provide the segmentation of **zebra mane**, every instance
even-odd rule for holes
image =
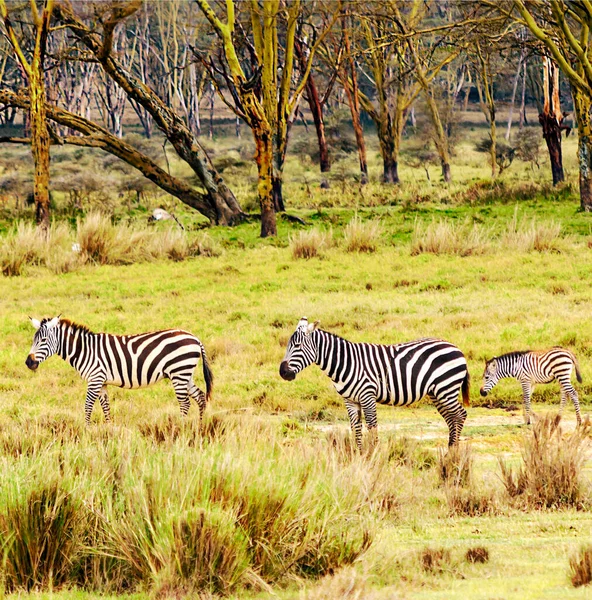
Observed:
[[[85,325],[79,324],[69,320],[70,319],[60,319],[60,324],[65,325],[73,334],[77,331],[84,333],[94,333]],[[43,319],[42,323],[44,322],[50,319]]]
[[[514,351],[500,355],[489,360],[487,363],[488,365],[492,360],[507,359],[512,360],[514,359],[525,355],[531,353],[531,350],[525,350],[523,351]]]

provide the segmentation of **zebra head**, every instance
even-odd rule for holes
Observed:
[[[279,373],[284,380],[293,381],[298,373],[315,361],[317,353],[316,343],[311,334],[318,327],[319,321],[310,324],[305,316],[299,322],[295,331],[290,338],[285,355],[281,363]]]
[[[38,368],[39,364],[58,351],[58,332],[59,316],[52,319],[44,319],[40,321],[31,317],[31,322],[37,331],[34,336],[33,344],[25,362],[28,368],[34,371]]]
[[[499,381],[501,377],[498,371],[498,364],[497,357],[495,357],[490,360],[486,362],[486,364],[483,376],[483,384],[480,390],[480,395],[483,397],[488,396],[487,395]]]

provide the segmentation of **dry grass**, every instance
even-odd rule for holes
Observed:
[[[584,546],[574,555],[570,557],[569,561],[572,586],[578,587],[592,583],[592,546]]]
[[[541,252],[560,251],[561,228],[561,224],[553,221],[544,222],[540,222],[533,218],[529,221],[524,220],[519,221],[517,211],[515,211],[513,218],[509,223],[505,231],[502,235],[500,241],[503,248],[511,249],[524,252]]]
[[[473,454],[470,444],[462,444],[460,443],[450,447],[445,451],[440,448],[438,459],[438,471],[440,480],[444,485],[461,486],[471,486],[473,477]]]
[[[559,508],[570,507],[583,508],[587,501],[587,494],[582,477],[590,427],[589,419],[585,420],[582,426],[572,433],[564,437],[560,424],[561,419],[560,415],[547,414],[535,423],[531,434],[527,435],[523,443],[522,456],[522,464],[516,472],[503,461],[499,461],[503,483],[509,496],[521,499],[525,506],[531,508]]]
[[[419,562],[424,572],[438,574],[450,569],[451,563],[451,553],[449,549],[445,548],[434,548],[426,547],[419,552]]]
[[[331,230],[327,231],[323,231],[316,228],[306,231],[301,231],[290,237],[290,247],[293,257],[297,259],[300,258],[308,259],[322,255],[322,252],[333,246],[333,235]]]
[[[349,252],[375,252],[379,244],[382,233],[382,226],[380,222],[376,220],[363,222],[360,218],[356,216],[347,224],[344,230],[344,239],[345,249]]]
[[[411,244],[411,255],[418,255],[424,253],[439,254],[449,254],[462,256],[479,255],[489,252],[491,248],[491,231],[478,224],[472,224],[468,221],[457,223],[453,221],[434,220],[427,225],[416,221]]]
[[[477,547],[473,547],[468,549],[465,555],[465,560],[468,562],[473,564],[478,563],[484,563],[488,562],[490,557],[488,549],[484,547],[479,546]]]

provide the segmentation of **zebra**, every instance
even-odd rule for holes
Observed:
[[[575,355],[568,350],[560,347],[555,347],[546,351],[514,351],[486,361],[483,377],[483,384],[480,390],[481,396],[485,397],[502,378],[515,378],[520,382],[523,394],[524,415],[525,423],[530,425],[531,417],[531,396],[535,383],[549,383],[555,380],[559,382],[561,390],[561,397],[560,412],[562,412],[569,395],[574,405],[578,425],[581,425],[580,407],[577,393],[571,382],[571,374],[574,367],[578,383],[582,382],[579,366]]]
[[[133,335],[119,336],[103,333],[94,333],[85,326],[57,317],[51,319],[45,318],[41,321],[29,318],[36,331],[30,352],[25,362],[29,369],[36,371],[40,363],[57,353],[88,382],[85,406],[85,422],[89,425],[94,404],[98,397],[106,421],[110,421],[110,410],[106,385],[113,385],[125,388],[135,388],[148,386],[164,378],[170,379],[173,385],[182,416],[186,416],[190,407],[190,396],[198,403],[201,418],[212,394],[213,378],[203,344],[197,337],[183,330],[173,329]],[[206,393],[199,389],[193,381],[194,371],[201,356],[203,364],[203,373],[206,385]]]
[[[318,328],[318,322],[311,323],[303,316],[289,341],[279,371],[281,377],[288,381],[294,380],[297,374],[312,363],[317,364],[332,380],[337,391],[344,399],[356,445],[361,450],[362,434],[362,412],[369,432],[375,440],[377,423],[376,403],[398,406],[409,405],[427,395],[434,403],[438,411],[446,421],[449,431],[449,447],[457,443],[468,413],[458,400],[461,389],[464,406],[468,406],[470,381],[466,360],[462,352],[455,346],[443,340],[432,338],[426,338],[394,345],[382,345],[366,343],[353,343],[327,331]]]

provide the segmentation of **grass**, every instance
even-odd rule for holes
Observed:
[[[587,586],[573,587],[572,574],[585,571],[592,519],[589,513],[590,456],[583,439],[575,444],[573,409],[565,411],[561,444],[556,431],[534,451],[532,430],[521,424],[521,392],[515,382],[501,382],[484,404],[477,395],[485,359],[510,350],[564,345],[578,354],[585,382],[577,387],[585,413],[592,397],[592,324],[590,320],[590,216],[577,211],[572,137],[564,147],[568,184],[557,190],[544,183],[549,174],[512,167],[496,182],[487,181],[482,158],[463,146],[449,187],[436,184],[438,167],[429,165],[431,181],[401,160],[402,187],[360,186],[345,175],[356,169],[355,156],[336,163],[329,190],[317,190],[316,165],[288,156],[285,192],[290,210],[310,223],[308,230],[280,219],[277,239],[259,240],[257,221],[201,232],[202,220],[168,199],[188,233],[160,224],[147,228],[148,209],[164,200],[148,187],[138,202],[88,189],[83,196],[86,220],[56,191],[57,213],[69,221],[54,235],[61,241],[51,246],[25,225],[13,233],[14,209],[6,205],[0,215],[2,242],[14,250],[14,276],[0,278],[0,537],[0,586],[9,595],[80,600],[97,596],[143,598],[165,597],[296,598],[584,598]],[[324,374],[312,366],[290,383],[280,380],[277,370],[289,338],[302,315],[353,341],[393,343],[436,334],[455,343],[465,352],[472,378],[472,402],[457,455],[446,453],[447,425],[428,401],[406,408],[378,407],[379,443],[359,454],[353,447],[345,408]],[[143,390],[110,390],[114,423],[106,426],[97,409],[90,429],[83,426],[84,382],[57,357],[30,374],[23,363],[34,335],[27,318],[61,314],[99,330],[122,334],[175,326],[196,332],[209,352],[218,387],[200,430],[195,409],[181,422],[172,388],[165,383]],[[579,482],[575,502],[522,501],[530,493],[507,495],[499,456],[514,475],[533,463],[547,477]],[[225,151],[237,141],[223,138],[212,143],[212,153],[243,204],[255,207],[250,143],[244,139],[224,164]],[[534,409],[541,421],[559,405],[559,389],[552,384],[534,392]],[[314,238],[310,245],[323,260],[295,260],[295,248],[329,229],[333,239],[330,249]],[[452,238],[460,251],[412,252],[415,242],[426,245],[429,231],[436,249]],[[378,180],[380,164],[370,141],[370,179]],[[45,532],[49,545],[30,543],[32,530]],[[84,244],[71,266],[60,257],[72,255],[72,243]],[[68,175],[70,150],[63,147],[60,165]],[[112,219],[92,215],[91,207],[114,212]],[[102,160],[89,152],[79,162]],[[171,160],[171,171],[182,176],[179,164]]]

